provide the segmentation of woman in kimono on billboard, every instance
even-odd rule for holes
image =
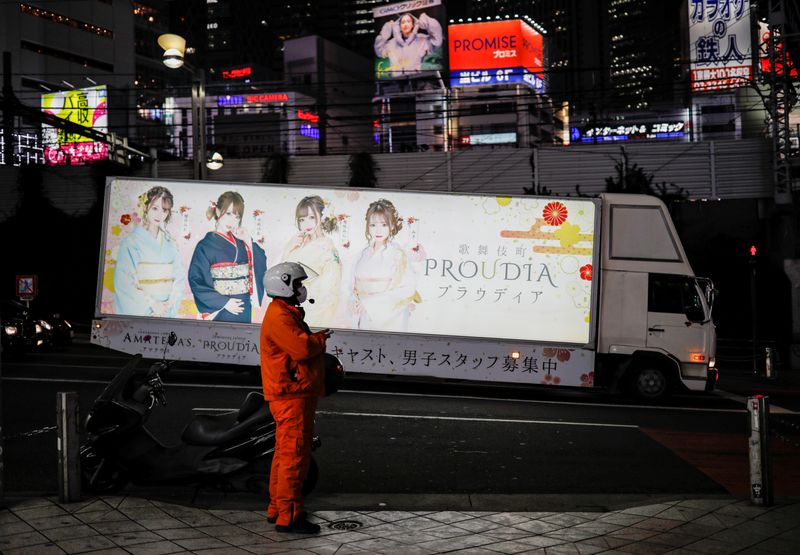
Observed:
[[[297,262],[311,268],[317,275],[304,281],[309,297],[315,300],[315,304],[308,304],[304,307],[306,313],[305,320],[311,327],[329,327],[333,325],[333,319],[339,303],[342,270],[339,254],[333,241],[327,235],[337,230],[337,219],[333,216],[324,219],[323,214],[325,206],[322,198],[316,195],[304,197],[297,205],[295,216],[296,223],[300,233],[294,236],[285,247],[282,261]]]
[[[415,277],[411,263],[405,251],[392,241],[402,227],[402,220],[393,204],[389,200],[381,199],[370,204],[366,213],[366,237],[369,242],[360,255],[354,267],[351,306],[354,320],[352,324],[359,329],[369,329],[385,331],[406,331],[412,303],[422,301],[416,290]]]
[[[185,280],[177,245],[166,229],[174,202],[172,193],[164,187],[155,186],[139,196],[137,208],[143,224],[137,227],[120,242],[114,274],[114,299],[115,313],[132,316],[176,317],[183,292]]]
[[[207,212],[207,218],[215,220],[215,230],[208,233],[195,247],[188,273],[189,284],[201,319],[230,322],[251,323],[253,306],[260,307],[264,296],[263,277],[267,267],[265,251],[253,241],[248,231],[241,226],[244,209],[244,200],[238,192],[228,191],[221,195],[215,205],[211,206]]]

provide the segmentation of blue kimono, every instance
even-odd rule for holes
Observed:
[[[195,302],[202,318],[218,321],[246,323],[251,323],[253,301],[259,305],[264,298],[263,277],[267,267],[265,251],[254,242],[249,245],[231,234],[223,234],[216,232],[209,232],[195,247],[188,273],[188,278]],[[243,301],[243,313],[236,315],[223,308],[230,298],[237,298]]]
[[[119,246],[114,274],[114,304],[116,314],[135,316],[154,316],[154,303],[167,303],[166,312],[158,315],[173,318],[177,316],[184,289],[185,279],[177,246],[172,238],[161,230],[156,238],[143,227],[137,227],[122,240]]]

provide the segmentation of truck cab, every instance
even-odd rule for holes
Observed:
[[[715,291],[710,279],[695,277],[666,207],[658,198],[645,195],[603,194],[602,198],[600,295],[597,336],[598,381],[612,387],[621,386],[643,398],[656,399],[673,390],[713,390],[717,375],[715,366],[716,332],[711,316]]]

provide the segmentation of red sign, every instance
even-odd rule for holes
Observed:
[[[747,65],[745,66],[735,66],[717,67],[691,70],[692,82],[692,87],[694,91],[714,90],[737,87],[752,79],[752,66]]]
[[[520,19],[499,21],[450,25],[448,29],[450,70],[472,70],[523,67],[534,73],[543,72],[542,35]]]
[[[299,119],[307,121],[314,123],[318,123],[319,119],[319,115],[311,112],[301,110],[297,110],[297,115]]]
[[[252,75],[252,68],[249,66],[245,67],[233,69],[227,71],[223,71],[223,79],[232,79],[244,77]]]
[[[21,300],[26,301],[33,300],[37,294],[37,279],[35,275],[18,275],[16,278],[16,285],[17,295]]]
[[[46,146],[44,150],[45,158],[48,164],[53,165],[79,165],[97,161],[108,159],[108,147],[105,143],[97,142],[76,142],[74,143],[64,143],[56,147]]]
[[[768,53],[771,40],[771,34],[769,29],[766,24],[760,22],[759,26],[760,38],[759,44],[761,45],[760,52],[760,67],[762,73],[772,73],[772,64]],[[776,49],[776,59],[777,75],[785,75],[785,69],[782,64],[783,44],[779,43]],[[786,60],[790,77],[796,79],[798,78],[798,71],[787,51]]]
[[[288,101],[288,93],[270,93],[272,94],[248,95],[246,98],[248,103],[270,102],[279,101]]]

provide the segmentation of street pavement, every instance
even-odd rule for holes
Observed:
[[[527,553],[545,554],[592,553],[736,553],[795,554],[800,537],[800,502],[783,502],[771,507],[752,506],[749,501],[730,497],[669,500],[602,511],[537,512],[360,510],[314,510],[311,520],[323,527],[319,536],[277,533],[263,510],[209,509],[134,497],[100,497],[74,503],[60,503],[54,498],[38,498],[14,500],[0,511],[0,551],[5,554],[28,553],[164,554],[169,553],[226,554],[331,554],[374,553],[409,554],[458,553],[468,554]]]
[[[662,495],[578,495],[574,494],[462,495],[455,496],[370,494],[366,495],[313,495],[307,500],[312,520],[322,526],[320,535],[310,536],[277,533],[267,521],[262,500],[253,496],[184,489],[165,493],[137,489],[121,496],[85,497],[79,502],[63,503],[53,496],[8,497],[0,502],[0,554],[31,553],[161,554],[172,553],[223,554],[268,553],[317,554],[379,553],[406,554],[460,553],[483,554],[510,553],[562,554],[569,553],[797,553],[800,540],[800,497],[779,497],[773,507],[753,506],[746,494],[747,483],[730,495],[685,495],[675,499]],[[725,373],[718,386],[727,393],[743,398],[760,392],[790,404],[800,398],[800,381],[793,373],[769,380],[746,371]],[[783,490],[793,495],[800,489],[796,472]]]

